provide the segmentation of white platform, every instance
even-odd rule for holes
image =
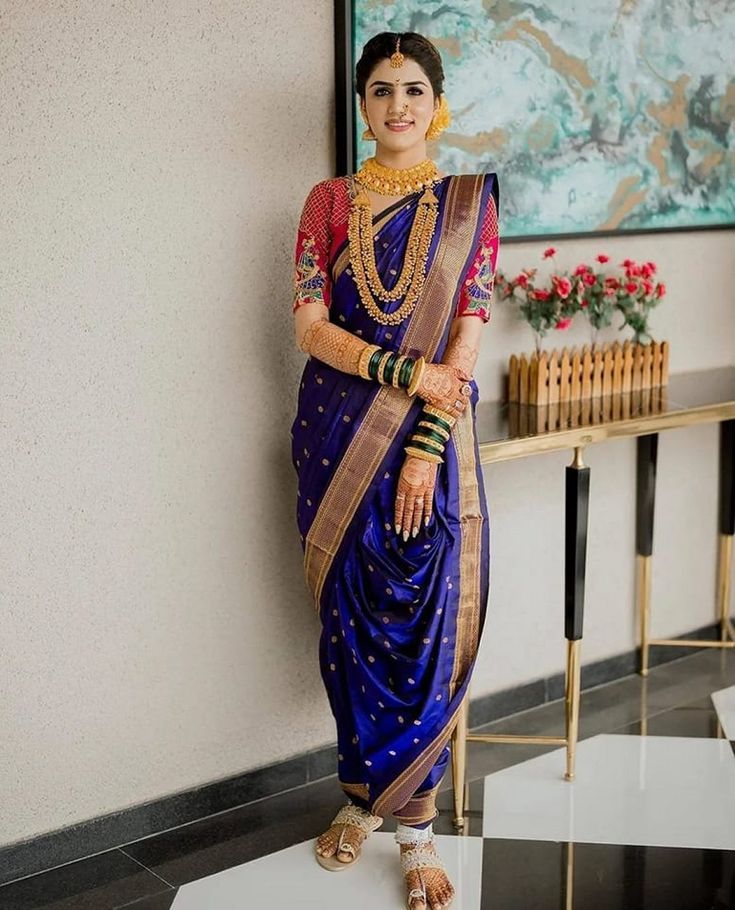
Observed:
[[[399,849],[392,834],[378,831],[371,835],[356,867],[334,873],[328,872],[318,865],[313,854],[315,840],[309,841],[196,881],[181,887],[172,905],[172,910],[239,910],[244,908],[330,910],[398,910],[405,905],[406,890],[399,863]],[[457,892],[453,906],[465,910],[481,910],[482,838],[435,835],[437,850],[446,864],[448,875]]]
[[[494,837],[639,845],[735,849],[735,758],[728,740],[603,734],[581,741],[577,746],[576,779],[571,783],[564,780],[565,750],[560,749],[494,773],[485,778],[483,824],[483,836]]]
[[[734,686],[712,693],[711,697],[721,725],[726,737],[730,740],[735,740],[735,685]]]

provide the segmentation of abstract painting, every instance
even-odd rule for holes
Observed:
[[[374,144],[359,138],[363,129],[348,82],[365,41],[379,31],[416,31],[429,37],[441,50],[446,76],[445,90],[453,118],[451,126],[428,150],[443,170],[450,173],[498,171],[504,236],[518,239],[735,226],[735,4],[726,0],[556,0],[399,0],[355,0],[347,5],[337,0],[338,66],[345,108],[339,122],[338,146],[349,147],[347,166],[353,169],[374,152]]]

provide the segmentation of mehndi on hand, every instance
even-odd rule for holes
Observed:
[[[462,369],[449,364],[437,363],[427,363],[416,395],[429,404],[448,412],[455,417],[460,417],[469,403],[471,392],[469,384],[470,376]]]
[[[432,514],[433,498],[436,480],[437,464],[408,455],[405,459],[399,477],[395,501],[394,520],[396,534],[402,534],[404,541],[408,541],[409,535],[417,536],[422,523],[428,525]]]

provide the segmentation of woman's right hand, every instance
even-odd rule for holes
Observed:
[[[441,363],[427,363],[419,386],[416,393],[418,397],[433,406],[446,411],[456,418],[460,417],[469,403],[471,391],[468,384],[471,377],[458,367]]]

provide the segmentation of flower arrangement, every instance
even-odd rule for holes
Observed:
[[[568,329],[576,313],[583,311],[591,328],[591,342],[595,344],[600,329],[610,326],[616,312],[621,314],[623,319],[620,330],[628,326],[633,332],[633,342],[645,344],[652,340],[648,325],[649,311],[657,305],[666,293],[666,285],[654,279],[658,268],[654,262],[637,263],[631,259],[625,259],[619,266],[620,272],[607,272],[603,268],[611,258],[601,253],[595,258],[600,267],[592,267],[583,263],[570,272],[553,272],[545,282],[538,279],[538,268],[524,268],[515,278],[509,279],[500,271],[496,274],[495,283],[501,299],[511,300],[519,305],[520,314],[534,332],[536,351],[540,351],[542,340],[550,330],[562,331]],[[543,260],[552,259],[558,250],[550,246],[543,253]]]

